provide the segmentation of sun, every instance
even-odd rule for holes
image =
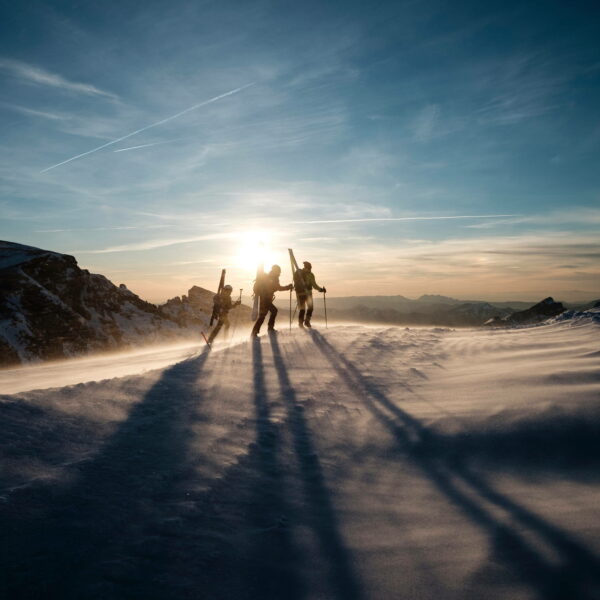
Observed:
[[[272,237],[268,231],[250,231],[243,234],[235,258],[235,265],[240,268],[255,274],[258,265],[263,264],[266,270],[270,269],[271,265],[275,263],[275,254],[271,246],[271,241]]]

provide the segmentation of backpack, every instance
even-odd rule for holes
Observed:
[[[254,283],[253,288],[253,292],[255,296],[262,296],[268,294],[268,278],[267,274],[261,273],[257,277]]]
[[[302,294],[306,293],[306,284],[303,277],[301,269],[296,269],[293,276],[294,288],[297,294]]]

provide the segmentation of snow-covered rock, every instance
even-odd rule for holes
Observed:
[[[592,323],[600,324],[600,302],[596,302],[597,305],[588,310],[576,310],[574,309],[565,311],[553,318],[548,320],[547,323],[554,323],[567,322],[572,325],[582,325]]]

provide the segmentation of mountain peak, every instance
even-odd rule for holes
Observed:
[[[31,246],[8,241],[0,240],[0,270],[12,267],[46,255],[56,257],[69,256]]]

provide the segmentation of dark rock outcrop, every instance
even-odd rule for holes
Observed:
[[[525,310],[516,312],[506,317],[494,316],[483,324],[490,327],[508,327],[518,325],[527,325],[541,322],[549,318],[554,317],[564,312],[565,308],[562,303],[554,301],[553,297],[548,297],[531,307]]]

